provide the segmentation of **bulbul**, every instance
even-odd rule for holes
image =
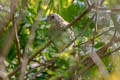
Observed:
[[[62,18],[61,16],[56,13],[53,13],[47,16],[47,20],[51,25],[48,33],[48,37],[51,41],[52,40],[54,41],[52,42],[54,45],[58,50],[59,51],[65,48],[75,37],[74,36],[74,31],[73,33],[71,26],[69,29],[68,27],[66,31],[63,31],[63,30],[69,23]]]

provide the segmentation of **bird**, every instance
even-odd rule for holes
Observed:
[[[69,23],[63,19],[60,15],[56,13],[51,13],[53,14],[49,14],[47,17],[47,23],[48,21],[51,25],[50,28],[48,32],[48,39],[53,40],[52,42],[55,47],[56,47],[59,52],[65,48],[68,44],[70,44],[71,41],[75,38],[74,33],[72,27],[72,26],[68,28],[66,29],[68,30],[63,31],[64,27],[65,29],[66,27]]]

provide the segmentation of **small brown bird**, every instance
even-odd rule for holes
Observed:
[[[74,36],[74,31],[73,33],[72,28],[67,28],[66,32],[65,30],[64,32],[63,30],[69,23],[66,21],[60,16],[56,13],[53,13],[49,15],[48,14],[47,21],[51,23],[51,26],[48,33],[48,37],[49,39],[53,39],[53,42],[52,42],[54,45],[58,50],[59,51],[65,48],[75,37]]]

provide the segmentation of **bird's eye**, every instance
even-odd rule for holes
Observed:
[[[53,15],[51,15],[51,19],[54,19],[56,17]]]

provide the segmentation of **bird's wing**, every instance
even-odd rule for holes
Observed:
[[[75,39],[75,36],[73,31],[70,27],[69,29],[68,27],[67,32],[71,40]]]
[[[75,36],[71,25],[67,30],[67,32],[71,40],[72,40],[76,37]],[[65,28],[69,23],[65,21],[64,24]]]

